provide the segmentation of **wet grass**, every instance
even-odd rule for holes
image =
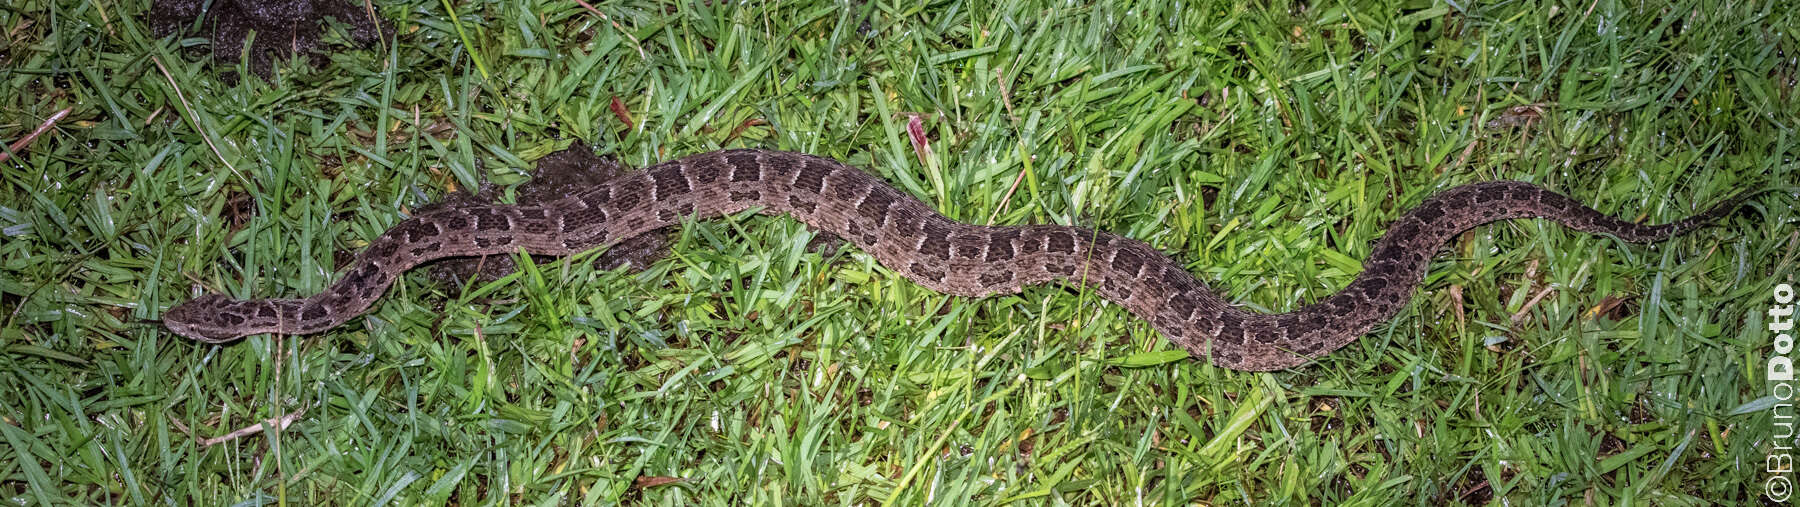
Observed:
[[[23,503],[758,503],[1363,504],[1756,503],[1772,429],[1761,368],[1771,343],[1762,320],[1773,284],[1791,279],[1796,255],[1791,193],[1768,195],[1724,225],[1648,247],[1523,220],[1481,227],[1444,247],[1416,299],[1398,319],[1311,366],[1272,374],[1235,373],[1182,357],[1145,323],[1091,293],[1046,286],[977,301],[920,289],[851,247],[825,256],[805,247],[815,233],[786,218],[741,217],[684,226],[669,258],[643,271],[596,271],[583,262],[549,262],[497,283],[449,289],[410,275],[366,316],[319,336],[258,336],[224,347],[196,344],[140,321],[203,292],[259,297],[309,295],[324,288],[347,257],[417,206],[482,179],[517,184],[535,159],[580,138],[633,167],[729,146],[776,148],[832,156],[869,169],[959,221],[1002,224],[1059,223],[1104,228],[1153,243],[1241,306],[1282,312],[1345,286],[1388,221],[1436,189],[1495,178],[1535,181],[1629,219],[1660,223],[1685,216],[1741,188],[1796,181],[1795,12],[1755,3],[1434,4],[1134,5],[952,1],[923,4],[796,2],[756,9],[728,2],[580,4],[396,2],[377,7],[400,31],[395,45],[337,53],[316,70],[289,63],[271,79],[219,80],[220,66],[189,53],[205,39],[155,40],[137,19],[144,6],[53,0],[0,9],[0,140],[14,144],[63,108],[71,112],[9,156],[0,172],[0,446],[0,489]]]

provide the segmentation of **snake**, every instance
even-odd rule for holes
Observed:
[[[526,252],[533,255],[564,256],[615,245],[655,230],[697,220],[747,212],[786,216],[843,238],[888,269],[927,289],[950,295],[975,298],[1021,292],[1024,287],[1052,283],[1093,292],[1142,319],[1174,345],[1219,367],[1246,371],[1271,371],[1298,367],[1348,344],[1401,312],[1423,281],[1433,255],[1456,235],[1482,224],[1508,219],[1545,218],[1572,229],[1635,243],[1662,241],[1712,223],[1736,209],[1753,191],[1740,192],[1698,214],[1660,225],[1641,224],[1604,214],[1571,198],[1526,181],[1484,181],[1451,187],[1434,193],[1390,223],[1363,260],[1361,272],[1342,290],[1284,313],[1265,313],[1236,307],[1173,258],[1143,241],[1091,228],[1060,225],[978,225],[953,221],[912,195],[867,172],[824,156],[759,149],[729,149],[685,156],[613,178],[559,198],[529,204],[459,203],[413,214],[372,240],[324,291],[306,298],[236,299],[217,294],[203,295],[167,309],[160,320],[169,331],[200,342],[221,343],[256,334],[304,335],[332,329],[367,311],[406,270],[436,259]]]

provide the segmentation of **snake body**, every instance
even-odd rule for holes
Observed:
[[[1144,242],[1093,229],[1054,225],[981,226],[954,222],[919,200],[869,174],[832,159],[797,153],[737,148],[693,155],[632,172],[560,199],[531,205],[468,204],[438,208],[406,219],[375,239],[328,289],[308,298],[237,300],[218,295],[202,296],[167,310],[162,323],[173,332],[203,342],[220,342],[260,333],[309,334],[331,329],[365,312],[404,271],[437,258],[529,252],[544,255],[566,255],[615,244],[690,217],[707,218],[755,209],[765,214],[784,214],[844,238],[890,269],[927,288],[951,295],[974,297],[1018,292],[1025,286],[1054,282],[1084,285],[1146,321],[1175,345],[1226,368],[1259,371],[1289,368],[1342,347],[1399,313],[1423,279],[1430,259],[1453,236],[1481,224],[1504,219],[1544,217],[1574,229],[1639,243],[1663,240],[1714,221],[1734,209],[1747,194],[1735,196],[1702,213],[1663,225],[1637,224],[1600,213],[1565,196],[1526,182],[1498,181],[1462,185],[1434,194],[1393,222],[1375,245],[1355,280],[1335,294],[1287,313],[1263,314],[1234,307],[1172,259]]]

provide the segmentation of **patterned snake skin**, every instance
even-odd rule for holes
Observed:
[[[953,222],[917,199],[864,172],[830,159],[788,152],[740,149],[699,154],[656,165],[542,205],[463,204],[421,213],[386,231],[353,261],[338,282],[310,298],[237,300],[218,295],[205,295],[170,309],[162,319],[170,331],[203,342],[221,342],[259,333],[308,334],[331,329],[366,311],[405,270],[437,258],[511,253],[522,249],[533,254],[566,255],[615,244],[690,217],[707,218],[758,208],[764,214],[787,214],[809,225],[842,236],[886,266],[925,287],[947,294],[972,297],[1019,292],[1023,286],[1059,281],[1084,285],[1143,319],[1177,346],[1226,368],[1261,371],[1290,368],[1344,346],[1401,310],[1425,276],[1428,261],[1439,247],[1455,235],[1485,222],[1541,216],[1575,229],[1640,243],[1663,240],[1706,224],[1732,211],[1749,193],[1739,194],[1703,213],[1665,225],[1640,225],[1604,215],[1567,197],[1528,183],[1504,181],[1467,184],[1433,195],[1390,225],[1363,265],[1363,272],[1342,291],[1286,314],[1261,314],[1233,307],[1175,261],[1145,243],[1101,231],[1058,225],[982,226]]]

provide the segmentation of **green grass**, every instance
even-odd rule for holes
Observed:
[[[745,217],[684,226],[670,258],[642,272],[605,272],[563,261],[465,292],[409,276],[366,316],[319,336],[257,337],[224,347],[196,344],[140,321],[205,291],[257,297],[309,295],[328,285],[344,257],[443,191],[487,179],[517,184],[533,160],[580,137],[634,167],[718,147],[749,146],[812,152],[866,167],[960,221],[1091,225],[1151,242],[1244,307],[1280,312],[1345,286],[1388,221],[1438,188],[1488,179],[1532,180],[1636,221],[1676,220],[1741,188],[1797,181],[1796,15],[1776,2],[1318,3],[1244,7],[1225,1],[1093,6],[1022,0],[841,4],[803,0],[745,10],[738,1],[598,4],[606,19],[567,2],[476,3],[376,2],[402,34],[395,46],[339,53],[317,71],[288,64],[273,81],[221,82],[220,67],[181,52],[204,40],[155,40],[137,19],[145,5],[50,0],[0,8],[0,142],[13,143],[61,108],[73,111],[0,168],[0,494],[21,503],[295,504],[636,502],[674,505],[935,503],[1686,504],[1758,502],[1771,429],[1762,369],[1772,339],[1759,316],[1796,264],[1792,193],[1769,194],[1725,225],[1647,247],[1526,220],[1481,227],[1444,248],[1417,298],[1398,319],[1311,366],[1273,374],[1240,373],[1157,353],[1173,350],[1150,326],[1090,293],[1047,287],[975,301],[925,291],[849,247],[826,259],[804,247],[814,233],[787,218]],[[286,428],[203,446],[201,440],[304,411]],[[932,155],[916,155],[905,130],[919,113]],[[631,115],[629,129],[609,108],[616,98]]]

